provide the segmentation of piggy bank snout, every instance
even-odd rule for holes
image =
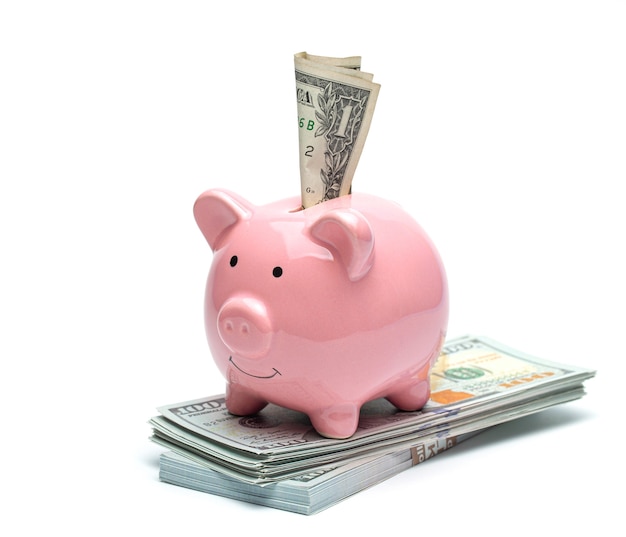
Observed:
[[[272,340],[272,325],[265,305],[257,299],[249,297],[235,297],[227,300],[220,309],[217,318],[217,326],[219,335],[224,344],[235,354],[248,358],[260,358],[267,354]]]

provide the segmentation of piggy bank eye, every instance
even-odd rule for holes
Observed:
[[[279,278],[283,273],[283,269],[279,266],[275,266],[272,272],[272,273],[275,278]]]
[[[233,255],[230,260],[230,266],[233,267],[237,264],[238,260],[238,257],[235,255]]]

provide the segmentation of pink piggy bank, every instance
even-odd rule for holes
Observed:
[[[370,195],[356,194],[339,197],[302,211],[298,197],[257,207],[236,194],[222,190],[209,190],[199,197],[194,206],[195,220],[214,253],[206,287],[205,318],[208,343],[215,361],[227,381],[226,400],[228,411],[236,415],[253,415],[269,402],[306,413],[318,433],[329,438],[349,438],[356,430],[362,404],[383,396],[401,410],[420,410],[430,397],[430,372],[443,344],[448,318],[448,293],[444,269],[434,246],[419,225],[396,204]]]

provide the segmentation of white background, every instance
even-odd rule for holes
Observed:
[[[352,534],[478,535],[583,534],[622,524],[624,468],[622,443],[624,367],[626,116],[626,5],[623,1],[329,2],[179,2],[114,0],[99,2],[3,2],[0,6],[0,324],[3,524],[14,534],[117,535],[312,535],[340,528]],[[293,54],[303,50],[318,55],[358,55],[383,88],[352,188],[399,201],[430,233],[447,266],[451,297],[450,336],[478,333],[533,354],[599,370],[583,400],[496,429],[312,517],[253,506],[160,483],[157,477],[160,448],[150,443],[147,421],[160,405],[223,392],[224,382],[212,361],[203,335],[202,296],[211,254],[191,215],[194,199],[207,188],[227,186],[259,204],[299,193],[298,151]]]

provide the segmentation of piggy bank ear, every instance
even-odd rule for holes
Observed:
[[[369,223],[362,213],[350,208],[343,208],[329,211],[321,215],[310,227],[310,233],[316,240],[330,247],[334,251],[345,266],[350,280],[357,281],[364,277],[373,265],[374,259],[374,234]]]
[[[250,218],[252,214],[252,205],[236,194],[223,190],[214,189],[205,192],[199,196],[194,205],[193,210],[195,219],[199,227],[213,251],[218,247],[226,234],[237,223]]]

